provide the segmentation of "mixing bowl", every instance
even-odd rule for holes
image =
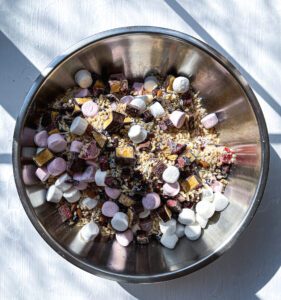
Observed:
[[[208,45],[188,35],[168,29],[149,27],[130,27],[112,30],[98,34],[84,40],[56,58],[38,77],[26,97],[16,124],[13,143],[13,158],[14,174],[19,196],[27,214],[37,231],[54,250],[76,266],[94,274],[119,281],[140,282],[153,282],[171,279],[193,272],[216,259],[232,245],[251,220],[261,200],[266,183],[269,161],[269,147],[267,130],[261,109],[250,87],[238,71],[223,57]],[[189,76],[195,89],[199,90],[203,100],[203,104],[208,112],[217,112],[220,122],[217,128],[220,135],[221,143],[231,147],[237,152],[237,161],[230,176],[230,181],[225,193],[230,199],[230,206],[217,217],[212,219],[199,240],[192,242],[183,237],[173,251],[165,248],[155,241],[147,245],[132,244],[126,248],[121,246],[113,240],[109,242],[96,241],[91,244],[82,244],[77,235],[80,229],[78,226],[70,227],[62,222],[58,213],[53,204],[42,202],[43,186],[25,186],[22,179],[22,167],[25,162],[22,158],[22,148],[20,136],[24,126],[32,126],[33,120],[59,93],[74,85],[73,76],[81,67],[104,76],[116,73],[123,73],[129,78],[142,78],[151,70],[163,75],[171,73]]]

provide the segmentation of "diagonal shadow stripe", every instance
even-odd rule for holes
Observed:
[[[166,3],[196,32],[199,36],[223,55],[232,63],[236,66],[251,86],[280,116],[281,114],[281,107],[277,101],[241,66],[214,38],[186,11],[184,7],[180,5],[177,1],[173,0],[165,0]]]

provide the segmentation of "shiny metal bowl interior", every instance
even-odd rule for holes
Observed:
[[[17,121],[13,144],[13,159],[16,184],[23,205],[34,226],[51,247],[73,264],[94,274],[121,281],[142,282],[151,282],[171,279],[192,272],[212,261],[230,247],[251,220],[260,201],[266,182],[269,159],[268,139],[266,127],[262,112],[253,93],[247,83],[233,66],[217,52],[205,44],[187,35],[166,29],[147,27],[134,27],[113,30],[93,36],[74,46],[61,56],[55,59],[50,65],[38,78],[29,92]],[[232,171],[226,193],[231,203],[225,211],[211,220],[201,239],[191,242],[183,238],[174,250],[169,250],[154,242],[146,246],[133,244],[126,249],[113,242],[95,242],[89,245],[82,245],[77,238],[79,227],[70,228],[62,223],[53,205],[48,203],[38,203],[35,192],[43,187],[26,187],[22,180],[21,144],[19,139],[22,128],[30,123],[38,108],[42,109],[60,93],[74,84],[73,75],[81,67],[103,75],[122,72],[129,78],[142,78],[147,72],[154,70],[164,75],[170,73],[187,75],[191,78],[193,86],[200,91],[204,105],[209,112],[217,112],[220,120],[218,128],[222,144],[230,145],[237,153],[237,162]]]

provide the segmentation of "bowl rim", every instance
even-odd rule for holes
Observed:
[[[143,283],[148,283],[164,281],[174,279],[191,273],[205,266],[218,258],[234,244],[241,234],[251,221],[261,201],[265,188],[268,175],[270,153],[269,144],[269,139],[266,125],[263,113],[254,93],[245,79],[233,64],[215,49],[200,40],[182,32],[166,28],[149,26],[132,26],[118,28],[105,31],[93,35],[82,40],[69,48],[62,54],[53,59],[49,65],[42,71],[34,82],[26,96],[20,112],[16,121],[16,126],[14,131],[12,155],[13,169],[15,181],[20,200],[30,221],[41,236],[55,251],[68,261],[78,267],[88,272],[105,278],[122,282]],[[59,244],[47,231],[38,219],[26,193],[20,170],[20,154],[18,142],[20,137],[20,132],[26,118],[26,114],[38,90],[47,77],[65,60],[79,50],[91,44],[111,37],[129,34],[139,34],[158,34],[173,37],[193,45],[208,54],[230,72],[245,93],[252,107],[258,123],[261,143],[261,164],[260,175],[252,203],[236,231],[230,236],[212,253],[189,266],[180,269],[176,271],[171,271],[159,274],[149,275],[129,275],[111,272],[95,267],[76,257]]]

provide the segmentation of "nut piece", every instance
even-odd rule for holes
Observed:
[[[125,146],[127,147],[117,147],[115,152],[116,156],[116,162],[122,164],[129,165],[134,164],[135,161],[134,148],[130,146]]]
[[[120,130],[124,124],[125,115],[122,114],[115,111],[112,111],[109,116],[109,117],[104,123],[104,129],[110,133],[116,132]]]
[[[54,155],[52,153],[49,149],[45,149],[41,151],[33,157],[34,162],[35,162],[38,167],[41,167],[47,163],[52,159],[53,159]]]
[[[136,203],[133,199],[128,196],[124,194],[121,194],[118,200],[118,202],[127,207],[130,207]]]
[[[194,175],[190,175],[192,176],[189,176],[186,180],[182,182],[182,187],[186,193],[187,192],[188,192],[197,188],[198,188],[201,183],[200,179],[196,176]]]
[[[107,142],[107,140],[106,136],[100,133],[93,129],[92,134],[95,140],[101,149],[104,147]]]

